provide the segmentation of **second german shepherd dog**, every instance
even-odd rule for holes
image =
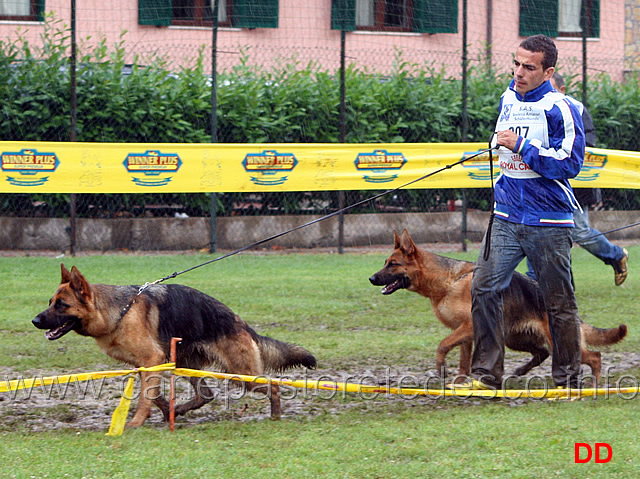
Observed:
[[[382,269],[369,278],[372,285],[383,286],[382,294],[391,294],[400,289],[407,289],[430,299],[433,312],[442,323],[454,331],[440,342],[436,356],[436,370],[446,376],[445,356],[453,347],[460,346],[459,376],[468,376],[470,372],[473,337],[473,329],[471,311],[471,283],[475,263],[437,255],[418,248],[405,228],[400,236],[394,231],[395,244],[394,250]],[[516,271],[509,286],[503,293],[503,311],[506,346],[517,351],[530,352],[533,356],[529,362],[517,368],[513,374],[521,376],[542,363],[550,354],[552,339],[546,309],[537,282]],[[627,335],[627,327],[623,324],[616,328],[606,329],[597,328],[581,321],[582,343],[582,363],[590,366],[597,384],[601,373],[601,352],[587,350],[586,345],[599,346],[615,344]]]
[[[176,350],[176,367],[200,369],[213,364],[230,373],[258,376],[268,372],[280,372],[289,368],[301,366],[315,369],[316,359],[304,348],[259,335],[223,303],[193,288],[175,284],[150,286],[138,296],[139,286],[90,284],[75,266],[69,271],[61,264],[61,283],[49,303],[49,307],[33,319],[34,327],[47,330],[44,337],[54,341],[71,331],[94,338],[102,351],[113,358],[136,367],[149,367],[169,362],[171,337],[183,338]],[[141,372],[141,391],[136,412],[127,427],[141,426],[150,415],[152,403],[159,407],[167,421],[169,416],[169,402],[159,393],[161,377],[157,373]],[[190,378],[194,391],[194,398],[176,407],[176,416],[203,406],[215,396],[204,383],[196,378]],[[272,418],[279,418],[281,413],[278,385],[262,385],[248,383],[249,389],[267,393],[270,398]]]

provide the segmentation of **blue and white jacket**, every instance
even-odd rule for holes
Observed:
[[[579,207],[568,180],[578,175],[583,164],[585,151],[585,137],[581,114],[576,105],[554,89],[548,81],[523,96],[515,91],[513,80],[501,98],[499,116],[495,131],[511,130],[520,135],[514,151],[501,146],[498,151],[501,174],[495,186],[495,215],[507,221],[534,226],[573,226],[573,211]]]

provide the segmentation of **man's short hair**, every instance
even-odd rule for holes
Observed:
[[[534,53],[539,52],[543,52],[542,67],[545,70],[551,67],[555,67],[557,59],[557,49],[552,39],[546,35],[538,34],[539,35],[534,35],[527,38],[521,42],[520,47],[526,50]]]

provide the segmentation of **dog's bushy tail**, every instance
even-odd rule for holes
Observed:
[[[622,340],[627,334],[627,325],[622,324],[615,328],[604,329],[593,326],[583,321],[581,324],[582,334],[587,344],[593,346],[603,346],[615,344]]]
[[[279,373],[291,368],[300,367],[305,367],[313,370],[317,365],[315,357],[305,349],[299,346],[288,343],[264,336],[257,335],[255,339],[259,347],[265,370],[272,372]]]

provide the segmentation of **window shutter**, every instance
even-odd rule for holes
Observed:
[[[45,15],[45,0],[37,0],[36,5],[36,9],[35,14],[38,21],[44,21]]]
[[[520,0],[519,35],[525,37],[537,34],[543,34],[552,37],[558,37],[558,0]]]
[[[171,0],[139,0],[138,7],[139,12],[138,17],[138,22],[140,25],[144,25],[167,26],[171,24],[172,14],[172,4]]]
[[[590,5],[590,15],[588,19],[589,25],[590,26],[587,30],[589,37],[598,38],[600,37],[600,0],[591,0]],[[587,2],[583,2],[583,4]]]
[[[458,33],[458,0],[414,0],[413,5],[413,31],[423,33]]]
[[[278,28],[278,16],[279,0],[234,0],[232,4],[232,15],[231,22],[234,27],[243,28]]]
[[[336,30],[352,31],[356,30],[355,16],[356,6],[356,0],[332,0],[331,19],[331,29]]]

